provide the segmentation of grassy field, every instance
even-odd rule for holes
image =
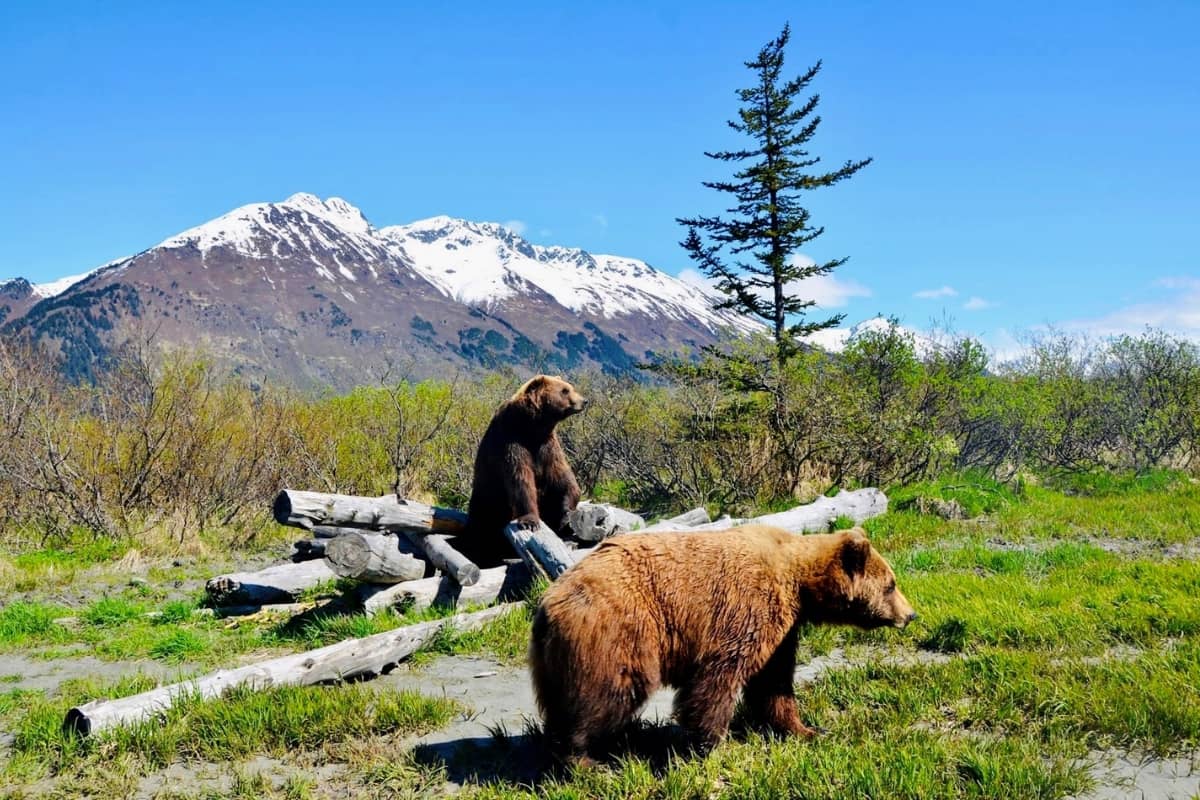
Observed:
[[[460,791],[467,797],[625,798],[813,797],[984,798],[1085,796],[1111,780],[1093,768],[1104,757],[1195,760],[1200,749],[1200,485],[1186,476],[1158,473],[1138,478],[1103,477],[1002,486],[968,475],[893,491],[893,512],[867,524],[874,544],[889,558],[921,618],[902,633],[813,628],[802,636],[800,660],[828,665],[797,686],[802,718],[827,732],[813,741],[779,741],[741,730],[703,759],[676,750],[678,735],[670,726],[648,724],[631,731],[626,744],[605,767],[518,780],[504,762],[537,757],[536,732],[495,731],[478,761],[502,766],[475,770]],[[413,756],[412,737],[475,713],[456,701],[368,684],[238,693],[218,702],[187,701],[160,721],[83,741],[60,731],[64,710],[79,700],[133,693],[164,680],[387,629],[413,620],[394,613],[375,617],[315,610],[296,618],[217,619],[203,612],[188,568],[145,563],[146,582],[130,587],[121,549],[109,546],[68,552],[30,552],[0,561],[0,582],[23,598],[0,607],[0,745],[0,782],[5,796],[244,797],[439,796],[457,775],[449,763]],[[529,614],[520,610],[476,634],[444,636],[415,662],[429,670],[432,654],[488,653],[499,663],[520,664],[528,635]],[[974,518],[951,520],[920,512],[924,498],[955,502]],[[315,605],[337,592],[333,586],[313,595]]]

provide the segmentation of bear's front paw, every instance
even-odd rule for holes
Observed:
[[[516,522],[518,529],[530,531],[537,531],[540,527],[540,518],[535,514],[527,514],[518,518]]]

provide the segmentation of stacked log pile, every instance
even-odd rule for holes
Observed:
[[[373,498],[290,490],[281,491],[272,508],[277,522],[308,531],[313,538],[296,542],[291,562],[256,572],[217,576],[208,582],[208,596],[214,605],[248,605],[291,602],[306,591],[337,578],[353,579],[357,585],[347,594],[369,614],[391,607],[425,608],[433,604],[454,607],[517,598],[535,576],[554,579],[606,537],[632,531],[716,531],[751,522],[775,525],[796,533],[826,531],[839,516],[858,523],[887,511],[887,499],[881,491],[869,488],[845,492],[785,511],[752,519],[723,518],[713,521],[702,507],[648,526],[640,515],[605,504],[581,503],[566,519],[573,541],[568,543],[544,525],[531,530],[514,522],[503,531],[521,560],[482,570],[454,547],[454,537],[466,528],[465,512],[427,505],[389,495]]]
[[[887,499],[878,489],[862,489],[751,520],[724,518],[713,521],[702,507],[648,526],[640,516],[612,506],[582,502],[567,518],[573,542],[568,543],[543,523],[534,529],[514,521],[503,532],[521,558],[482,570],[454,547],[454,536],[465,531],[466,513],[389,496],[375,498],[286,490],[277,497],[273,509],[277,522],[306,530],[312,537],[296,542],[290,561],[257,571],[218,575],[207,582],[208,598],[218,616],[253,613],[267,607],[290,609],[307,592],[340,579],[354,582],[342,596],[369,615],[391,608],[418,609],[504,603],[481,611],[414,625],[202,677],[119,700],[99,700],[71,709],[64,724],[82,736],[117,725],[154,717],[183,696],[215,697],[234,685],[264,686],[326,682],[381,673],[408,656],[450,624],[461,629],[475,628],[513,609],[535,578],[555,579],[607,537],[634,531],[717,531],[749,522],[772,524],[796,533],[827,531],[839,516],[858,522],[886,512]]]

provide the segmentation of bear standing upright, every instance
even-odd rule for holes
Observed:
[[[513,519],[535,528],[539,519],[557,532],[562,528],[566,513],[577,506],[580,490],[554,429],[559,422],[584,410],[588,401],[561,377],[538,375],[527,382],[497,410],[477,450],[466,531],[456,538],[456,546],[479,565],[491,566],[514,554],[502,531]]]
[[[557,579],[542,596],[532,626],[530,657],[533,683],[549,746],[558,758],[577,762],[631,721],[650,695],[663,684],[676,687],[675,710],[679,723],[703,748],[717,743],[726,734],[740,692],[751,720],[781,734],[813,735],[814,731],[800,722],[792,689],[799,628],[806,623],[850,624],[865,628],[904,626],[917,615],[896,586],[893,570],[859,530],[823,535],[797,535],[769,526],[750,525],[721,532],[626,534],[608,540]]]

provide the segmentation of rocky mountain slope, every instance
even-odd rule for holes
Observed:
[[[742,317],[712,310],[713,296],[634,259],[592,254],[575,248],[535,246],[500,225],[437,217],[405,225],[375,228],[358,209],[343,200],[299,193],[280,203],[254,203],[171,237],[153,247],[80,276],[37,287],[19,278],[0,284],[0,331],[9,336],[26,336],[60,350],[72,375],[90,375],[118,343],[132,337],[148,338],[167,346],[201,346],[248,377],[281,380],[300,386],[346,387],[368,382],[391,362],[415,377],[453,374],[456,370],[510,366],[520,369],[568,372],[592,368],[619,375],[654,354],[693,349],[754,326]]]

